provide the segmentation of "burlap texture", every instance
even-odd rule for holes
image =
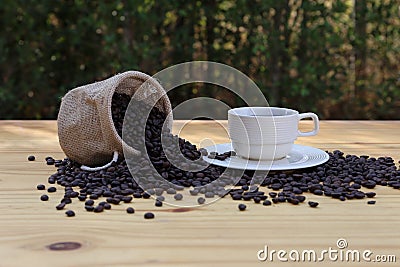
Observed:
[[[71,159],[81,164],[92,166],[96,166],[104,164],[112,159],[113,152],[116,151],[121,155],[123,154],[123,147],[135,156],[141,153],[134,148],[129,148],[118,134],[113,123],[111,110],[112,98],[114,92],[127,94],[131,96],[135,94],[135,99],[142,100],[148,104],[155,105],[167,114],[171,113],[171,105],[164,89],[155,79],[146,74],[136,71],[127,71],[102,81],[78,87],[68,92],[62,99],[57,121],[58,127],[59,143],[65,154]],[[172,116],[168,116],[170,127],[172,124]]]

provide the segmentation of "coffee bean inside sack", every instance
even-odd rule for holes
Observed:
[[[311,194],[331,198],[339,204],[343,201],[368,198],[373,198],[376,194],[371,190],[378,186],[388,186],[396,189],[400,189],[400,170],[390,157],[373,158],[366,156],[347,155],[337,150],[328,153],[330,158],[325,164],[316,167],[288,172],[284,171],[270,172],[257,178],[263,180],[259,186],[250,186],[253,175],[261,175],[253,171],[227,170],[221,166],[207,165],[201,156],[213,157],[222,160],[235,155],[231,150],[222,154],[210,153],[171,133],[170,129],[163,127],[167,115],[155,107],[151,108],[144,103],[124,94],[114,93],[112,101],[112,118],[117,132],[127,144],[140,150],[141,156],[124,158],[121,154],[118,160],[106,169],[95,171],[83,171],[80,164],[69,159],[58,160],[48,157],[47,162],[51,161],[58,170],[48,178],[48,184],[56,184],[64,188],[64,195],[57,209],[62,209],[72,202],[82,201],[82,211],[113,212],[105,209],[100,203],[111,205],[123,205],[131,202],[133,198],[149,199],[149,205],[154,206],[154,197],[162,204],[170,201],[177,205],[191,197],[195,206],[210,203],[209,199],[228,196],[233,200],[256,205],[270,206],[279,205],[286,202],[290,205],[316,207],[320,207],[313,197],[311,202],[305,200]],[[135,107],[135,113],[126,112],[130,101]],[[185,162],[178,167],[173,162]],[[237,204],[233,204],[232,208],[237,210]],[[45,187],[40,185],[37,189],[41,190]],[[125,113],[127,117],[124,124]],[[184,194],[185,189],[188,193]],[[233,189],[229,190],[234,185]]]

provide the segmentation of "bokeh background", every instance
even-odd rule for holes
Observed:
[[[206,60],[224,63],[240,70],[252,78],[264,93],[271,105],[290,107],[303,111],[314,111],[323,119],[400,119],[400,0],[218,0],[190,1],[179,0],[167,1],[145,0],[86,1],[82,0],[0,0],[0,119],[56,119],[61,97],[69,90],[77,86],[103,79],[127,70],[138,70],[150,74],[154,74],[166,67],[179,63],[196,60]],[[187,99],[199,96],[208,96],[220,99],[232,107],[244,104],[225,89],[206,84],[192,84],[170,92],[170,99],[174,106]]]

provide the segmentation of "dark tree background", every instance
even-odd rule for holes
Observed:
[[[400,4],[399,0],[225,0],[186,1],[182,0],[167,1],[145,0],[86,1],[81,0],[1,0],[0,9],[0,119],[44,119],[56,117],[61,97],[69,90],[79,85],[106,78],[117,73],[133,69],[152,74],[174,64],[195,60],[209,60],[227,64],[242,71],[254,80],[266,96],[270,104],[295,108],[301,111],[315,111],[324,119],[400,119]],[[242,105],[241,101],[221,88],[203,84],[193,84],[170,93],[171,102],[175,105],[189,98],[199,96],[209,96],[222,99],[232,106]]]

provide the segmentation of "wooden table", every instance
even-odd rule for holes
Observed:
[[[75,202],[70,205],[77,213],[76,217],[68,218],[54,207],[64,194],[62,188],[50,195],[50,201],[42,202],[38,199],[42,193],[36,190],[37,183],[47,183],[47,177],[55,171],[54,167],[45,165],[44,158],[49,155],[59,158],[64,157],[57,140],[56,121],[1,121],[0,129],[0,267],[25,266],[225,266],[255,266],[283,264],[290,266],[318,266],[335,264],[328,259],[323,262],[281,262],[275,257],[274,262],[259,262],[256,253],[267,245],[269,250],[310,250],[321,251],[330,247],[337,250],[336,241],[343,237],[348,243],[347,249],[363,251],[367,249],[372,250],[374,254],[395,255],[398,263],[379,263],[379,266],[397,266],[400,261],[400,191],[377,186],[376,205],[366,205],[366,199],[342,202],[333,199],[306,194],[308,200],[317,200],[321,205],[315,209],[309,208],[307,204],[296,206],[286,203],[268,207],[249,203],[246,212],[238,212],[237,203],[227,197],[214,204],[185,212],[179,212],[168,206],[156,208],[150,200],[134,200],[135,214],[129,216],[125,211],[127,203],[100,214],[84,212],[82,203]],[[392,156],[396,161],[400,160],[400,121],[322,121],[319,135],[315,137],[301,138],[296,143],[314,146],[326,150],[340,149],[346,153]],[[225,130],[226,122],[211,122],[197,121],[189,124],[180,131],[181,136],[195,143],[207,144],[206,137],[219,144],[228,140]],[[82,247],[72,250],[52,250],[48,247],[59,242],[78,242]],[[144,220],[143,213],[154,209],[156,216],[155,220]],[[337,266],[367,266],[365,262],[355,263],[345,263],[338,261]],[[33,154],[38,159],[34,162],[27,162],[27,156]],[[184,124],[178,121],[175,125],[175,133]],[[311,128],[306,121],[301,128]]]

